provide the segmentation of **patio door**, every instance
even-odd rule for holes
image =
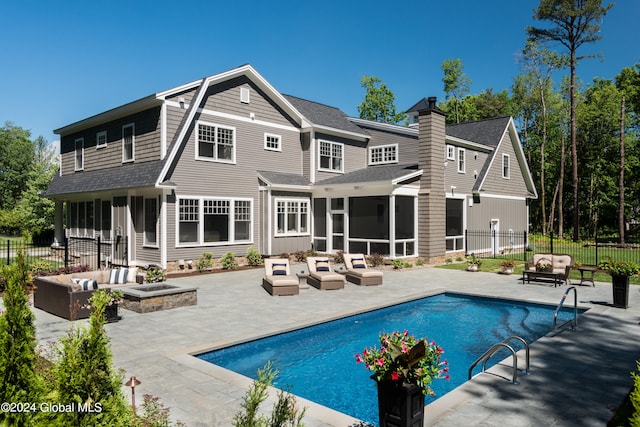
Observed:
[[[332,251],[344,250],[345,232],[345,223],[344,202],[344,198],[331,198],[331,221],[332,225],[331,229],[332,233],[331,237],[332,247],[331,246]]]
[[[113,213],[112,218],[113,222],[112,259],[112,263],[118,265],[128,265],[128,229],[127,222],[128,214],[127,210],[128,206],[127,201],[127,196],[122,196],[118,197],[113,197]]]

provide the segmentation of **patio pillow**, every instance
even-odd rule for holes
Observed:
[[[326,271],[326,272],[330,271],[328,259],[319,259],[321,260],[316,260],[316,271]]]
[[[366,265],[363,258],[352,258],[351,261],[352,265],[354,269],[362,269],[366,268]]]
[[[109,279],[109,284],[126,284],[127,282],[128,269],[126,268],[122,268],[120,269],[112,269],[110,270]]]
[[[87,291],[88,290],[94,290],[98,289],[98,284],[96,280],[90,279],[72,279],[74,283],[81,286],[81,290]]]
[[[128,273],[126,277],[126,282],[132,283],[136,283],[136,277],[138,273],[138,268],[136,267],[130,267],[132,268],[128,268]]]
[[[274,263],[272,266],[272,275],[286,275],[286,267],[287,265],[283,263]]]

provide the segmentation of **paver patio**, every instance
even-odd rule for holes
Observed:
[[[125,370],[125,378],[134,375],[143,382],[135,391],[140,404],[143,393],[158,396],[171,409],[172,419],[184,421],[189,427],[230,425],[251,380],[194,358],[190,354],[417,298],[443,290],[479,295],[557,304],[566,288],[535,284],[523,285],[516,275],[508,276],[490,273],[473,273],[428,267],[419,269],[385,272],[384,286],[360,287],[349,283],[343,290],[319,291],[312,287],[302,290],[298,296],[272,297],[260,285],[264,269],[202,275],[170,280],[173,284],[198,285],[198,304],[194,306],[143,314],[122,310],[123,320],[106,326],[111,342],[115,365]],[[640,359],[640,288],[631,286],[630,309],[612,308],[611,284],[597,282],[595,287],[577,286],[579,305],[592,309],[580,318],[577,331],[565,329],[531,344],[531,376],[520,376],[520,385],[512,385],[498,375],[510,376],[506,366],[499,365],[491,369],[496,375],[480,375],[427,407],[425,425],[450,426],[576,426],[604,426],[609,419],[613,410],[622,401],[632,384],[629,373],[635,369],[635,361]],[[357,420],[299,398],[300,404],[308,407],[305,423],[308,427],[358,425]],[[68,321],[35,309],[38,341],[55,341],[65,334],[70,325]],[[573,303],[573,297],[569,295],[567,303]]]

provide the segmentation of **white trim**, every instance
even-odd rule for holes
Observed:
[[[369,120],[352,117],[347,117],[348,120],[357,125],[370,128],[375,129],[383,130],[388,132],[399,133],[411,136],[418,136],[418,129],[409,128],[405,126],[385,123],[382,123]]]
[[[171,194],[168,192],[163,192],[161,200],[160,212],[161,222],[161,243],[160,247],[161,257],[161,266],[163,269],[166,268],[167,262],[167,250],[168,246],[167,235],[168,230],[167,217],[167,196]]]
[[[319,139],[317,152],[318,156],[318,162],[317,167],[318,171],[321,171],[333,173],[344,173],[345,154],[344,145],[343,143],[328,140],[324,139]],[[339,146],[341,154],[340,159],[340,169],[338,170],[331,168],[323,168],[321,165],[321,157],[322,159],[321,151],[322,143],[329,144],[331,153],[329,157],[330,160],[333,160],[333,146]]]
[[[478,151],[487,152],[493,151],[494,149],[493,147],[478,143],[469,141],[459,138],[445,135],[445,142],[451,142],[456,146],[460,145],[466,148],[473,149]]]
[[[255,202],[253,198],[235,197],[194,196],[186,195],[176,195],[175,208],[175,248],[200,247],[210,247],[235,245],[254,244],[253,230],[255,221],[254,214],[254,210]],[[229,201],[229,240],[220,242],[204,242],[204,202],[205,200]],[[190,199],[198,201],[198,242],[185,242],[181,243],[179,240],[180,212],[180,200]],[[250,203],[250,215],[249,240],[235,240],[235,202],[242,201]]]
[[[372,146],[368,147],[368,165],[374,165],[391,164],[398,163],[398,143],[390,144]],[[395,148],[394,149],[394,159],[390,160],[385,160],[385,155],[386,149],[391,147]],[[382,160],[374,162],[372,158],[373,156],[373,151],[377,149],[382,150],[381,156]]]
[[[479,193],[481,198],[485,198],[502,199],[513,200],[524,201],[528,198],[527,197],[521,196],[514,196],[497,194],[493,194],[481,192],[482,193]]]
[[[249,88],[245,87],[240,87],[240,102],[244,104],[250,104],[250,92]]]
[[[272,229],[273,220],[272,207],[271,190],[267,189],[266,193],[267,201],[267,254],[270,255],[272,254],[272,244],[273,236]]]
[[[122,163],[129,163],[135,161],[135,122],[123,124],[121,128],[122,130],[122,135],[121,139],[122,147]],[[125,156],[125,128],[132,128],[131,135],[132,140],[131,143],[131,158],[126,160]]]
[[[276,197],[274,200],[274,208],[275,206],[274,217],[275,217],[273,230],[274,232],[274,237],[283,237],[306,236],[311,235],[310,228],[312,211],[311,198],[307,197],[302,197],[298,198],[294,197]],[[279,232],[277,228],[278,226],[278,213],[277,211],[279,203],[284,203],[285,212],[284,213],[285,225],[287,225],[288,209],[290,203],[295,203],[297,206],[296,214],[297,220],[297,231],[293,232],[287,231]],[[305,227],[306,231],[300,231],[302,224],[300,206],[301,203],[306,203],[307,208],[306,215],[306,222]]]
[[[194,132],[195,144],[195,160],[221,163],[236,164],[237,131],[236,127],[224,125],[198,120],[197,120]],[[213,143],[213,157],[201,156],[199,152],[200,145],[199,142],[199,127],[202,125],[214,128],[215,140]],[[218,129],[224,129],[232,131],[232,145],[231,160],[217,158],[217,145],[218,147],[217,132]]]
[[[108,137],[107,130],[103,130],[96,133],[96,149],[99,149],[107,147],[108,143]],[[104,143],[100,144],[99,141],[101,136],[104,136]]]
[[[161,152],[161,159],[164,159],[166,155],[167,145],[167,102],[163,102],[161,109],[161,134],[160,138],[161,148],[160,146]]]
[[[223,118],[240,121],[246,123],[251,123],[274,128],[275,129],[279,129],[291,131],[298,133],[300,133],[301,129],[288,125],[279,124],[258,119],[252,119],[249,117],[240,116],[233,114],[216,111],[208,109],[198,108],[196,111],[202,115],[206,115],[210,116]],[[172,104],[178,105],[177,103],[173,103],[170,101],[166,101],[170,106],[174,106]]]
[[[309,164],[310,178],[310,182],[315,184],[316,176],[316,151],[317,141],[315,131],[311,131],[309,134],[310,139],[309,158],[310,166]]]
[[[503,152],[502,157],[502,178],[505,179],[510,179],[511,166],[510,163],[510,155]],[[506,166],[507,166],[506,170],[507,174],[505,176],[505,158],[506,160]]]
[[[84,150],[84,137],[74,139],[74,171],[80,171],[84,170],[84,159],[85,155]],[[78,157],[78,150],[80,150],[80,157]],[[78,163],[78,158],[80,158],[80,166]],[[78,148],[78,143],[80,143],[80,148]]]
[[[457,149],[457,157],[456,164],[457,172],[460,173],[466,173],[466,156],[465,152],[466,152],[465,148],[459,147]],[[462,164],[462,168],[460,162],[461,160],[461,156],[463,161]]]
[[[265,132],[264,135],[264,149],[268,151],[272,151],[281,152],[282,150],[282,136],[280,135]],[[272,138],[277,139],[277,146],[275,147],[269,147],[268,144],[268,138]]]
[[[446,150],[445,148],[446,153],[445,154],[445,158],[448,160],[456,160],[456,153],[455,146],[451,144],[446,144]]]

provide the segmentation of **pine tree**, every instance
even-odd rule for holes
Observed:
[[[93,408],[96,412],[76,411],[56,414],[56,424],[62,426],[130,426],[132,421],[132,413],[121,391],[123,380],[122,374],[112,368],[112,356],[109,344],[109,339],[104,328],[105,320],[104,311],[111,298],[107,291],[99,290],[94,292],[90,302],[92,306],[89,329],[82,327],[72,327],[67,336],[62,339],[62,356],[56,371],[56,380],[57,399],[60,404],[74,403],[77,410],[82,405],[86,408]]]
[[[41,402],[43,383],[35,372],[36,346],[36,338],[34,320],[34,316],[28,306],[28,298],[25,288],[31,281],[23,250],[17,252],[16,260],[12,265],[4,267],[0,273],[6,282],[3,297],[3,304],[6,310],[0,317],[0,402],[5,402],[19,404],[29,403],[37,405]],[[25,425],[35,425],[38,411],[30,411],[12,412],[0,411],[0,425],[20,426]]]

